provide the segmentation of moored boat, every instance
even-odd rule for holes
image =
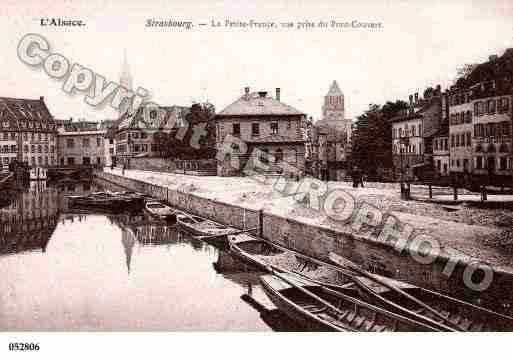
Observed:
[[[261,279],[262,286],[266,294],[277,307],[288,316],[300,324],[311,330],[330,331],[364,331],[373,332],[396,331],[436,331],[436,329],[406,317],[387,311],[355,298],[329,289],[325,287],[298,280],[297,277],[282,275],[263,275]]]
[[[348,260],[330,252],[330,259],[335,263],[355,271],[360,275],[356,284],[360,289],[361,294],[368,300],[377,305],[420,321],[434,323],[443,326],[447,326],[459,331],[513,331],[513,318],[509,316],[437,292],[413,285],[398,287],[402,282],[375,275],[367,272]],[[377,283],[380,290],[370,288]]]
[[[168,222],[176,222],[177,219],[176,210],[166,205],[159,201],[147,201],[144,206],[145,211],[149,213],[152,216],[159,219],[164,220]]]
[[[224,247],[228,245],[227,235],[238,232],[237,228],[229,227],[205,218],[193,215],[190,215],[184,212],[177,212],[177,222],[184,230],[206,242]]]
[[[341,263],[337,266],[331,263],[313,258],[263,239],[255,238],[251,241],[240,240],[240,236],[233,236],[230,240],[230,249],[233,254],[244,260],[257,266],[263,270],[279,270],[284,273],[292,273],[328,289],[337,291],[399,315],[424,323],[429,326],[444,331],[513,331],[513,318],[503,314],[439,293],[410,284],[381,276],[368,273],[361,269]],[[338,283],[329,282],[324,279],[312,278],[310,268],[317,266],[326,270],[339,272],[343,280]],[[297,259],[291,266],[288,260],[286,266],[277,260],[282,253],[288,253]],[[350,287],[346,286],[345,283],[350,283]],[[330,254],[332,261],[335,257]],[[274,251],[267,248],[272,247]]]

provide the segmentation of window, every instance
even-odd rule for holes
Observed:
[[[505,121],[503,122],[502,123],[502,136],[509,137],[511,132],[511,126],[509,122]]]
[[[28,140],[28,136],[27,132],[24,132],[23,135],[23,140],[27,141]]]
[[[459,147],[460,145],[460,140],[459,142],[460,137],[459,134],[456,134],[455,137],[455,147]]]
[[[42,146],[40,145],[37,146],[38,153],[42,153]]]
[[[17,151],[17,146],[15,145],[11,145],[11,153],[16,153]]]
[[[97,164],[100,165],[101,163],[101,157],[97,157]]]
[[[252,136],[259,136],[260,132],[259,127],[259,123],[252,123]]]
[[[460,161],[458,158],[456,161],[456,167],[459,168],[460,166]]]
[[[114,153],[114,149],[113,148],[109,148],[109,154],[113,155]]]
[[[268,159],[269,155],[268,154],[269,150],[267,149],[262,149],[259,154],[260,156],[260,162],[264,163],[268,163]]]
[[[491,99],[493,100],[489,100],[487,104],[487,110],[488,114],[492,114],[496,112],[496,103],[495,99]]]
[[[474,116],[479,116],[479,102],[475,102],[474,105]]]
[[[44,152],[47,153],[48,153],[49,147],[48,149],[48,145],[45,145],[44,148]]]
[[[466,133],[466,143],[467,147],[470,147],[471,145],[471,133],[470,131]]]
[[[289,119],[287,122],[287,129],[291,129],[291,122]]]
[[[468,165],[468,161],[469,163],[468,159],[464,159],[463,162],[463,168],[464,172],[467,172],[469,170]]]
[[[101,146],[101,138],[99,137],[97,137],[97,145],[98,147]]]
[[[47,167],[48,165],[48,156],[45,156],[44,161],[44,163]]]
[[[156,110],[152,110],[151,112],[150,110],[150,119],[155,119],[157,116],[157,112]]]
[[[504,153],[508,153],[509,151],[508,145],[503,143],[504,144],[501,144],[499,148],[499,152]]]
[[[283,151],[281,149],[277,149],[275,153],[275,162],[279,162],[283,161]]]
[[[451,148],[454,148],[455,146],[455,137],[453,133],[451,136]]]
[[[471,123],[472,121],[472,113],[470,110],[466,112],[465,119],[465,123]]]
[[[412,126],[411,132],[412,130],[412,136],[415,136],[415,126]]]
[[[499,169],[502,170],[507,170],[507,157],[500,157],[499,162]]]
[[[278,123],[276,122],[271,122],[270,126],[271,130],[271,133],[274,134],[278,134]]]
[[[88,138],[84,138],[82,142],[83,142],[83,147],[89,147],[90,145],[90,139]]]
[[[111,137],[109,140],[109,144],[113,144],[113,140]]]
[[[28,145],[24,145],[24,152],[27,153],[29,152],[29,146]]]
[[[483,158],[481,156],[477,156],[476,159],[476,168],[479,169],[483,169]]]
[[[35,145],[31,145],[31,152],[34,153],[35,151]]]
[[[67,148],[73,148],[74,146],[74,140],[72,139],[67,139]]]
[[[74,157],[68,157],[67,160],[68,165],[73,165],[75,164]]]
[[[233,135],[236,136],[240,136],[240,124],[238,123],[234,123],[233,126]]]
[[[91,163],[90,158],[91,157],[83,157],[83,164],[85,165],[89,165]]]
[[[146,139],[147,137],[147,133],[143,132],[141,132],[140,137],[142,139]]]
[[[500,112],[508,112],[509,108],[509,98],[505,97],[500,100]]]

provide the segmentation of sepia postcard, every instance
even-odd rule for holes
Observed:
[[[172,347],[174,355],[235,357],[288,356],[427,356],[426,346],[436,347],[446,355],[482,356],[507,343],[504,336],[490,336],[490,332],[513,332],[513,4],[510,0],[472,1],[311,0],[261,2],[184,0],[3,0],[0,6],[0,180],[0,351],[3,357],[19,357],[21,350],[45,357],[106,355],[167,355]],[[294,332],[291,336],[268,332]],[[471,338],[491,340],[479,344]],[[462,336],[449,332],[474,332]]]

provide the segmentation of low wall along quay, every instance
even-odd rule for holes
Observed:
[[[410,251],[399,252],[390,244],[357,236],[353,233],[337,231],[304,223],[277,215],[264,212],[261,215],[264,238],[313,257],[327,260],[329,252],[335,252],[361,265],[366,269],[372,272],[408,282],[425,288],[432,289],[469,301],[496,308],[506,306],[513,301],[513,273],[494,269],[492,282],[485,291],[472,290],[465,285],[463,277],[468,274],[469,263],[461,259],[457,260],[440,256],[430,265],[419,263],[413,259]],[[210,199],[141,181],[103,172],[97,172],[96,176],[134,191],[141,192],[167,202],[174,207],[240,229],[259,227],[259,211]],[[447,267],[454,268],[449,276],[446,273]]]

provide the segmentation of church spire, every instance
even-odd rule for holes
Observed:
[[[334,80],[331,86],[327,95],[328,96],[339,96],[343,95],[342,91],[340,89],[336,80]]]
[[[122,68],[120,79],[120,85],[125,88],[129,90],[132,90],[132,77],[129,68],[126,47],[124,50]],[[125,100],[120,104],[119,109],[119,116],[121,117],[124,113],[128,111],[130,106],[130,102],[126,100]]]

